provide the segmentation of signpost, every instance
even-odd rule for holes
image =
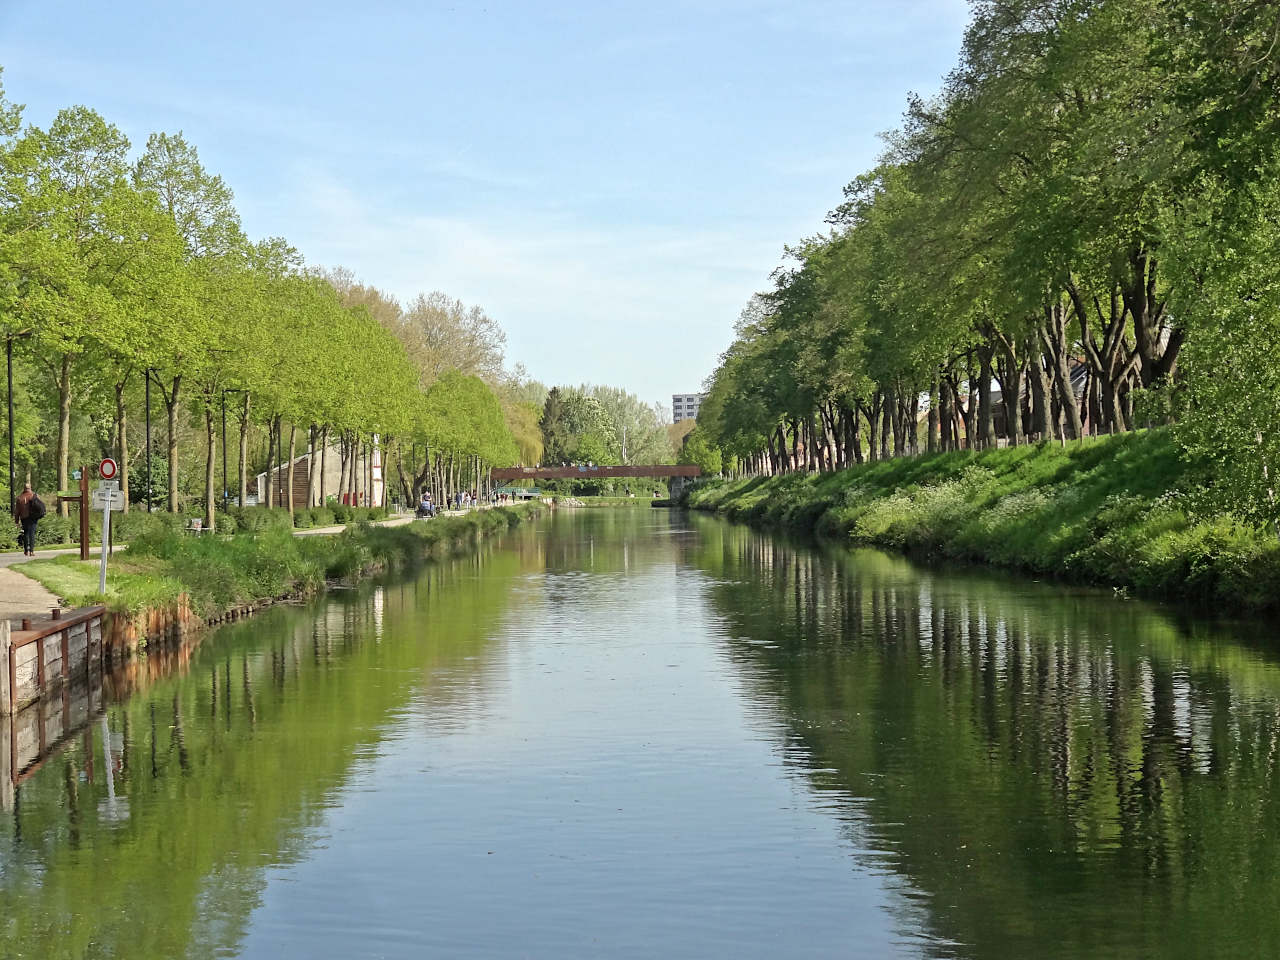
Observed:
[[[105,595],[108,548],[110,541],[110,515],[112,510],[124,510],[124,494],[119,488],[119,481],[115,479],[118,471],[116,462],[110,458],[104,458],[99,465],[100,482],[93,492],[92,507],[103,511],[102,542],[100,561],[99,593]]]
[[[78,492],[73,494],[68,492],[59,492],[57,499],[61,502],[76,503],[79,508],[79,534],[80,556],[81,561],[89,559],[89,546],[88,537],[89,531],[88,512],[90,508],[87,468],[81,468],[74,471],[73,476],[78,482]]]

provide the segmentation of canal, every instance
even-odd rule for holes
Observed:
[[[702,516],[638,509],[565,511],[409,577],[367,585],[223,627],[192,648],[154,657],[106,679],[106,709],[27,771],[0,820],[0,957],[957,957],[1240,957],[1280,955],[1280,647],[1262,625],[1213,624],[1107,594],[976,571],[924,569],[892,555],[802,545]]]

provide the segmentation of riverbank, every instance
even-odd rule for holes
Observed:
[[[1214,507],[1211,474],[1182,458],[1169,431],[1156,430],[1068,443],[898,458],[821,475],[795,475],[702,483],[689,493],[687,505],[749,523],[807,531],[929,558],[980,562],[1042,576],[1111,586],[1147,596],[1259,611],[1280,608],[1280,543],[1273,534],[1243,524]]]
[[[117,626],[110,632],[131,649],[159,632],[195,622],[212,623],[241,616],[272,603],[313,594],[330,582],[352,583],[370,575],[442,555],[508,529],[542,512],[539,504],[485,510],[392,526],[358,524],[332,535],[294,536],[291,529],[275,527],[223,537],[193,536],[158,528],[135,538],[128,549],[111,560],[106,595],[98,594],[98,563],[67,557],[28,561],[14,570],[36,581],[72,607],[104,602]]]

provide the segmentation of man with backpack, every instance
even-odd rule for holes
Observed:
[[[25,556],[34,556],[34,552],[37,523],[45,516],[46,507],[42,500],[34,493],[30,484],[26,484],[22,493],[18,496],[13,509],[13,517],[21,529],[20,542]]]

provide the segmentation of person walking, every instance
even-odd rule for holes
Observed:
[[[34,556],[35,541],[37,525],[46,513],[46,506],[35,493],[30,484],[25,484],[23,491],[18,497],[13,508],[13,518],[21,529],[20,543],[25,556]]]

